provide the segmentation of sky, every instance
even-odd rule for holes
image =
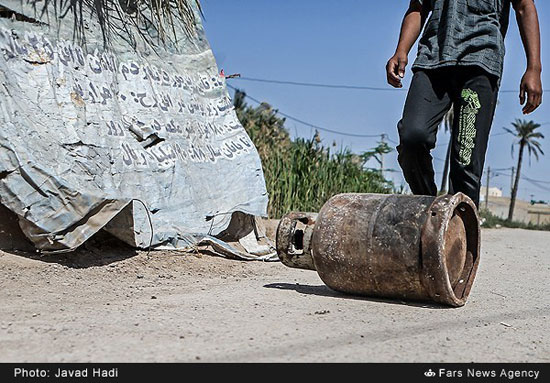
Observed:
[[[313,125],[340,132],[364,135],[387,135],[390,145],[395,148],[398,138],[396,125],[402,114],[406,91],[393,89],[386,83],[385,64],[394,52],[397,44],[401,22],[408,5],[409,0],[374,1],[370,0],[201,0],[205,17],[203,26],[219,66],[227,75],[237,73],[248,78],[383,88],[379,91],[291,86],[234,79],[228,79],[229,84],[244,91],[254,99],[267,102],[281,112]],[[507,51],[501,89],[499,99],[485,164],[493,169],[489,185],[501,188],[505,196],[510,196],[512,167],[517,165],[517,147],[512,156],[511,148],[514,138],[503,130],[518,118],[532,120],[543,125],[539,130],[548,137],[541,142],[545,154],[540,161],[524,159],[522,174],[536,183],[522,179],[519,186],[519,199],[550,201],[550,77],[545,69],[550,66],[550,1],[537,1],[542,36],[543,88],[548,90],[545,102],[532,114],[523,116],[519,102],[519,84],[526,67],[526,60],[513,10],[506,42]],[[335,142],[338,148],[344,147],[358,153],[371,149],[380,141],[379,137],[352,137],[320,131],[323,143],[328,146]],[[440,131],[437,146],[433,152],[437,181],[439,186],[449,136]],[[392,179],[397,186],[406,185],[397,162],[396,150],[384,157],[387,178]],[[288,119],[285,125],[293,137],[313,137],[315,129]],[[403,84],[408,89],[412,75],[410,68],[418,49],[414,46],[409,56],[409,66]],[[482,183],[487,184],[485,174]],[[378,166],[372,161],[369,166]]]

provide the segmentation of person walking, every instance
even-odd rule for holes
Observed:
[[[399,162],[406,180],[414,194],[435,196],[437,191],[431,153],[435,146],[438,127],[450,108],[454,107],[454,119],[451,131],[451,149],[449,193],[454,194],[460,191],[470,197],[478,207],[481,182],[490,131],[494,115],[503,68],[505,49],[504,43],[512,7],[515,12],[527,59],[527,68],[520,84],[519,97],[525,115],[533,112],[542,102],[542,95],[539,22],[534,0],[412,0],[403,20],[398,44],[395,54],[389,59],[386,68],[388,82],[392,87],[401,88],[408,60],[408,54],[423,30],[418,46],[418,54],[412,66],[413,76],[404,107],[403,115],[398,124],[400,142],[397,148]]]

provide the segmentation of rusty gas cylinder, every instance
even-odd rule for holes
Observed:
[[[350,294],[406,300],[432,301],[456,307],[464,305],[470,292],[478,268],[480,252],[480,225],[476,207],[472,200],[461,193],[439,197],[399,195],[359,194],[340,194],[330,199],[322,208],[319,214],[294,212],[284,217],[278,225],[276,245],[279,258],[288,267],[316,270],[323,282],[334,290]]]

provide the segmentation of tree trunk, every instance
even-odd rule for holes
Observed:
[[[511,197],[508,218],[507,220],[510,222],[513,220],[513,216],[515,205],[520,177],[521,170],[522,160],[524,149],[525,144],[522,139],[520,143],[520,147],[518,159],[517,171]]]
[[[447,152],[444,165],[443,176],[440,191],[441,194],[447,193],[447,187],[449,175],[450,162],[451,152],[452,142],[452,138],[451,138],[448,145]]]

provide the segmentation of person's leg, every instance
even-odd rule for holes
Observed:
[[[414,195],[437,195],[437,188],[434,178],[433,160],[430,152],[435,146],[438,128],[445,114],[450,109],[451,99],[447,89],[448,78],[440,71],[417,71],[413,77],[405,105],[402,119],[398,124],[400,143],[398,147],[398,160],[406,180]]]
[[[497,100],[498,92],[497,79],[481,70],[468,68],[464,70],[453,98],[455,102],[455,120],[452,135],[453,143],[451,151],[450,174],[450,185],[449,192],[453,194],[458,192],[462,192],[471,198],[479,208],[479,196],[487,146]]]

